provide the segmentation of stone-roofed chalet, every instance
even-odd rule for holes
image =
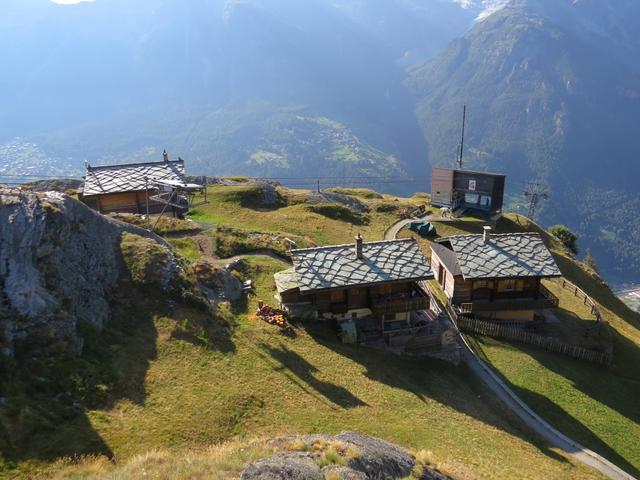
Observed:
[[[361,257],[356,257],[354,244],[294,250],[291,253],[300,291],[304,293],[330,289],[359,287],[385,283],[418,281],[432,277],[430,264],[414,239],[362,243]]]
[[[432,254],[431,259],[435,277],[443,289],[451,304],[461,311],[488,318],[508,320],[533,320],[536,310],[558,306],[558,301],[541,283],[541,279],[558,277],[562,275],[551,253],[544,244],[541,236],[536,233],[524,233],[492,234],[490,227],[485,227],[484,234],[451,236],[440,240],[432,246]]]
[[[338,320],[343,330],[350,328],[357,329],[358,342],[375,337],[384,338],[389,345],[389,335],[401,333],[414,336],[416,329],[423,328],[435,315],[429,309],[431,300],[420,283],[424,280],[433,278],[430,262],[424,255],[415,239],[369,242],[365,242],[360,235],[353,244],[291,250],[293,268],[275,274],[278,297],[283,307],[295,316],[304,311],[308,317]],[[344,322],[350,323],[352,327],[345,327]]]
[[[167,205],[150,197],[167,193],[167,199],[172,189],[181,188],[202,188],[198,185],[188,184],[184,174],[184,161],[180,158],[174,161],[170,160],[165,150],[162,161],[114,165],[92,166],[88,165],[84,179],[84,184],[79,193],[80,200],[101,213],[120,212],[146,214],[148,202],[149,213],[158,213]],[[173,211],[177,208],[178,200],[176,195],[171,202],[175,204],[170,206],[166,211]]]

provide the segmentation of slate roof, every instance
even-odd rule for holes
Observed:
[[[443,245],[434,242],[431,246],[432,252],[436,254],[450,273],[455,276],[462,274],[455,252]]]
[[[415,281],[433,277],[430,262],[423,254],[415,239],[395,240],[363,243],[363,259],[356,259],[355,244],[351,244],[292,250],[291,254],[299,286],[301,292],[360,286],[401,281]]]
[[[278,293],[282,293],[288,291],[298,288],[299,284],[297,280],[297,276],[294,267],[275,273],[274,277]]]
[[[84,196],[140,191],[145,191],[145,179],[173,182],[186,183],[183,160],[114,165],[95,166],[87,166],[83,191]]]
[[[544,244],[540,235],[536,233],[511,233],[509,234],[491,234],[489,241],[485,243],[482,235],[468,235],[452,236],[441,240],[440,242],[449,242],[455,254],[464,279],[527,277],[556,277],[562,275],[550,252]]]

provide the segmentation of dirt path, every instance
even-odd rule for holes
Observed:
[[[221,263],[228,264],[239,260],[244,258],[253,257],[260,257],[272,259],[284,264],[284,265],[291,266],[291,263],[283,258],[268,250],[258,250],[250,252],[236,255],[231,257],[223,258],[209,258],[208,260],[213,263]]]
[[[503,401],[505,405],[532,429],[551,444],[583,463],[597,470],[607,477],[613,480],[634,480],[636,479],[603,457],[579,444],[558,431],[532,410],[515,394],[493,370],[490,366],[478,357],[467,342],[464,336],[460,332],[459,337],[463,346],[466,363],[479,378]],[[406,219],[393,224],[385,233],[385,240],[395,239],[400,230],[414,219]]]

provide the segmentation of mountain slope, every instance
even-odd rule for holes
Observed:
[[[3,389],[6,405],[0,404],[0,425],[7,427],[12,445],[0,449],[0,475],[26,476],[38,473],[59,478],[126,472],[126,464],[150,461],[148,472],[155,472],[154,459],[163,458],[164,466],[185,455],[220,443],[297,432],[336,432],[351,429],[401,443],[415,450],[429,450],[429,459],[444,471],[462,478],[602,478],[599,474],[553,450],[535,436],[465,369],[432,359],[399,357],[380,351],[342,344],[327,322],[295,323],[287,332],[254,317],[259,300],[273,305],[273,274],[284,267],[281,261],[251,256],[236,265],[239,277],[253,280],[255,295],[218,309],[226,315],[213,316],[168,299],[155,288],[137,290],[126,282],[113,302],[115,315],[101,335],[87,335],[83,356],[50,365],[49,371],[36,373],[46,379],[45,388],[26,371],[29,389]],[[372,208],[364,225],[326,217],[308,209],[310,192],[280,190],[287,201],[277,210],[242,206],[246,193],[256,186],[211,186],[210,202],[193,214],[199,221],[240,229],[259,228],[273,236],[278,232],[297,238],[301,234],[319,244],[349,242],[359,230],[368,238],[381,238],[403,208],[425,202],[423,198],[377,197],[369,192],[355,191]],[[55,461],[62,456],[73,457],[80,453],[100,456],[86,459]],[[249,446],[246,455],[232,463],[234,470],[254,452]],[[208,462],[201,467],[206,473],[217,467]],[[117,466],[104,460],[115,457]]]
[[[593,248],[607,274],[632,278],[640,273],[640,257],[635,250],[628,250],[623,261],[609,262],[613,250],[601,231],[616,231],[616,237],[639,240],[637,219],[628,223],[614,220],[625,213],[629,200],[636,201],[638,189],[634,180],[640,173],[640,167],[635,160],[640,154],[640,139],[634,119],[640,105],[640,68],[638,43],[630,34],[640,15],[637,2],[622,1],[613,8],[606,2],[585,1],[515,0],[506,7],[474,26],[463,38],[456,40],[438,57],[412,70],[408,83],[418,97],[417,112],[429,146],[429,157],[433,164],[452,165],[458,142],[462,104],[469,106],[465,158],[467,167],[507,172],[510,192],[520,193],[526,181],[541,180],[550,184],[552,196],[550,207],[543,217],[544,223],[561,221],[579,230],[584,237],[584,244]],[[580,225],[578,218],[587,209],[598,212],[592,225]],[[608,197],[604,204],[595,198]]]

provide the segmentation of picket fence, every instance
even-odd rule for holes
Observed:
[[[463,331],[476,333],[487,336],[507,339],[532,345],[548,351],[562,354],[577,359],[596,363],[608,366],[612,364],[612,354],[608,352],[599,351],[588,349],[583,347],[562,342],[556,339],[542,336],[517,328],[510,327],[490,322],[483,321],[468,317],[463,314],[457,317],[457,324],[459,329]]]

